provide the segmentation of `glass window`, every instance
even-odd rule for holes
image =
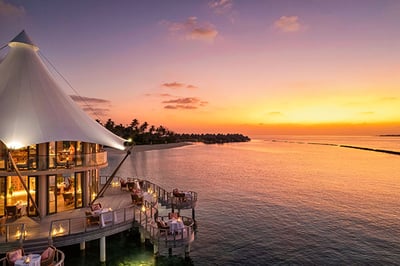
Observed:
[[[57,211],[57,197],[59,189],[58,189],[60,185],[57,183],[57,179],[56,175],[52,175],[48,176],[48,214],[56,213]]]

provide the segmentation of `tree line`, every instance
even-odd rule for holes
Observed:
[[[117,135],[125,139],[131,139],[136,145],[153,144],[175,143],[182,142],[202,142],[208,144],[236,142],[243,142],[250,141],[250,137],[239,134],[179,134],[169,130],[161,125],[157,127],[150,125],[146,122],[140,123],[137,119],[133,119],[129,125],[125,126],[121,124],[114,124],[116,123],[109,118],[105,124],[103,124],[98,120],[97,121],[107,129]]]

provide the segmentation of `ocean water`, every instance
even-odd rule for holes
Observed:
[[[215,145],[196,144],[177,148],[133,153],[121,168],[118,175],[143,177],[169,190],[174,188],[197,191],[199,199],[196,210],[197,230],[189,259],[185,260],[175,257],[154,259],[152,249],[141,246],[128,235],[119,235],[107,240],[107,265],[307,265],[400,265],[400,156],[389,154],[320,144],[341,144],[400,151],[400,137],[296,136],[263,136],[246,143]],[[85,254],[79,254],[79,247],[66,250],[66,265],[99,265],[98,243],[88,243]],[[110,166],[101,172],[109,176],[124,154],[110,154]]]

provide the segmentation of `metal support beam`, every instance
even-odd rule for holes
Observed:
[[[100,197],[103,196],[103,195],[110,185],[117,172],[122,165],[123,163],[126,159],[131,153],[131,149],[133,148],[133,144],[127,151],[126,154],[122,160],[113,172],[109,178],[106,183],[101,189],[94,199],[88,204],[91,205]]]

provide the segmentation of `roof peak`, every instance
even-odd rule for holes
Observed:
[[[11,42],[16,42],[28,44],[34,46],[36,46],[30,38],[26,33],[25,30],[22,30],[16,37],[11,40]]]

